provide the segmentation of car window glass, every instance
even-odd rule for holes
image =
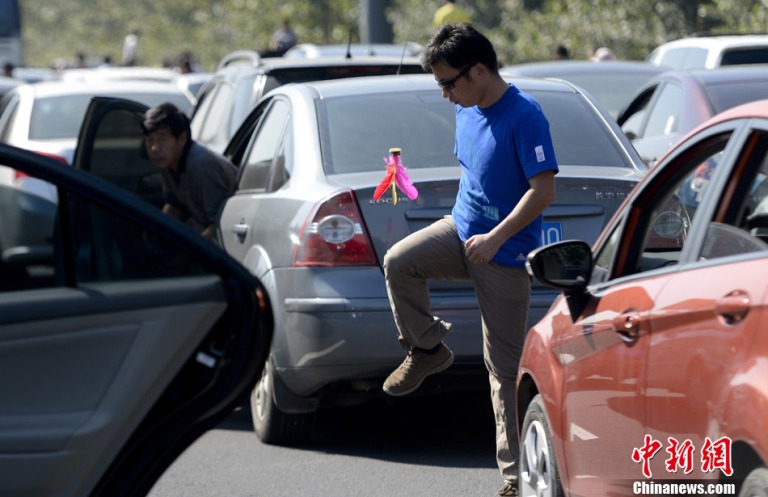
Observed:
[[[279,189],[288,182],[293,170],[293,132],[291,124],[291,119],[289,118],[288,124],[275,160],[269,188],[269,191],[275,191]]]
[[[142,279],[155,279],[203,274],[209,272],[191,257],[131,221],[93,204],[87,199],[73,194],[59,195],[60,202],[68,207],[62,213],[55,203],[19,190],[12,192],[0,188],[0,245],[2,252],[0,259],[0,292],[17,291],[76,285],[87,282],[115,282]]]
[[[619,224],[613,230],[601,247],[595,258],[595,265],[592,276],[591,283],[598,283],[606,281],[608,279],[618,244],[620,240],[620,233]]]
[[[760,64],[768,63],[768,47],[756,47],[748,48],[741,48],[725,51],[722,55],[720,65],[724,66],[729,65]]]
[[[337,98],[329,98],[318,102],[318,124],[320,129],[324,168],[327,174],[335,174],[381,170],[382,166],[381,158],[392,147],[402,148],[404,165],[412,169],[457,166],[452,138],[455,133],[455,107],[434,91],[424,92]],[[549,123],[558,162],[564,164],[616,167],[629,167],[624,154],[617,147],[602,119],[595,117],[595,111],[576,93],[545,91],[530,91],[531,95],[540,103]]]
[[[734,191],[729,200],[725,199],[717,204],[722,206],[714,215],[713,219],[709,224],[699,256],[704,261],[743,253],[768,251],[768,133],[755,133],[748,142],[749,146],[744,148],[753,152],[740,158],[744,161],[743,166],[734,168],[736,172],[730,181],[736,185],[729,187],[726,192]],[[723,217],[722,212],[728,213]]]
[[[663,55],[659,61],[659,65],[663,65],[668,66],[674,68],[679,68],[683,66],[687,48],[669,48]]]
[[[232,88],[227,84],[222,84],[204,100],[208,102],[209,108],[200,110],[200,112],[207,111],[199,132],[196,138],[205,143],[226,143],[228,138],[226,134],[228,127],[231,103],[233,96]]]
[[[18,113],[18,105],[19,99],[14,95],[8,94],[0,103],[0,126],[3,128],[0,131],[0,142],[8,142],[13,125]]]
[[[714,113],[719,113],[725,110],[750,101],[768,98],[768,78],[764,77],[753,77],[740,81],[734,81],[722,84],[712,84],[708,86],[707,93],[713,107]]]
[[[229,101],[224,104],[220,112],[226,111],[228,117],[228,121],[223,121],[227,138],[232,136],[246,118],[259,98],[263,95],[260,89],[263,79],[262,74],[252,74],[247,77],[240,78]]]
[[[707,56],[709,52],[707,48],[693,47],[684,48],[685,55],[680,66],[681,69],[693,69],[706,67]]]
[[[642,127],[648,112],[648,107],[654,93],[654,89],[650,89],[645,91],[632,102],[631,114],[622,116],[624,120],[621,126],[622,130],[630,139],[634,139],[643,136]]]
[[[277,152],[290,109],[288,104],[281,100],[275,100],[257,129],[255,138],[247,154],[247,158],[242,166],[242,173],[239,183],[239,190],[254,189],[266,189],[270,178],[272,164]]]
[[[116,107],[104,114],[96,128],[90,159],[87,161],[90,173],[132,193],[137,194],[150,203],[158,207],[162,207],[164,200],[160,170],[149,161],[141,132],[142,114]]]
[[[670,265],[676,264],[687,240],[688,233],[697,216],[699,205],[705,195],[711,180],[721,160],[729,135],[726,134],[711,138],[697,147],[695,153],[686,154],[665,168],[671,175],[658,175],[651,186],[645,189],[644,193],[635,205],[634,209],[641,211],[639,229],[633,231],[644,234],[637,245],[641,249],[637,252],[636,259],[628,267],[630,273],[642,272]]]
[[[649,115],[647,126],[643,134],[644,138],[656,136],[673,134],[678,131],[680,110],[682,99],[682,88],[674,84],[666,84],[661,88],[661,92],[655,101]]]

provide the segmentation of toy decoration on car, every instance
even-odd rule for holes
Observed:
[[[376,189],[373,197],[374,201],[378,201],[385,191],[390,187],[392,192],[393,204],[397,205],[397,187],[412,200],[418,197],[418,191],[411,181],[401,160],[401,148],[391,148],[389,158],[384,158],[387,173]]]

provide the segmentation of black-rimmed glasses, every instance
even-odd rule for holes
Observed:
[[[452,91],[459,79],[467,75],[474,65],[470,65],[461,70],[457,76],[447,81],[442,82],[438,81],[437,83],[439,87],[443,90],[448,91]]]

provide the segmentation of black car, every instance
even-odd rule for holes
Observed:
[[[29,192],[0,185],[0,238],[9,225],[34,227],[34,233],[13,246],[4,245],[0,258],[0,475],[0,495],[5,496],[145,496],[162,472],[196,439],[245,401],[260,377],[271,342],[273,322],[268,295],[259,280],[217,246],[124,189],[40,154],[0,144],[0,164],[56,185],[59,200],[55,203]]]

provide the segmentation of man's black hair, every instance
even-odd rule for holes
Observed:
[[[430,72],[433,65],[443,62],[454,68],[463,69],[480,62],[494,72],[498,72],[499,66],[496,52],[490,40],[478,31],[472,25],[465,23],[447,24],[440,27],[431,39],[421,56],[421,63],[424,70]]]
[[[190,139],[191,135],[190,121],[187,115],[180,110],[172,103],[163,103],[151,108],[146,111],[141,126],[142,133],[146,135],[159,130],[165,127],[169,128],[173,136],[177,138],[185,131]]]

